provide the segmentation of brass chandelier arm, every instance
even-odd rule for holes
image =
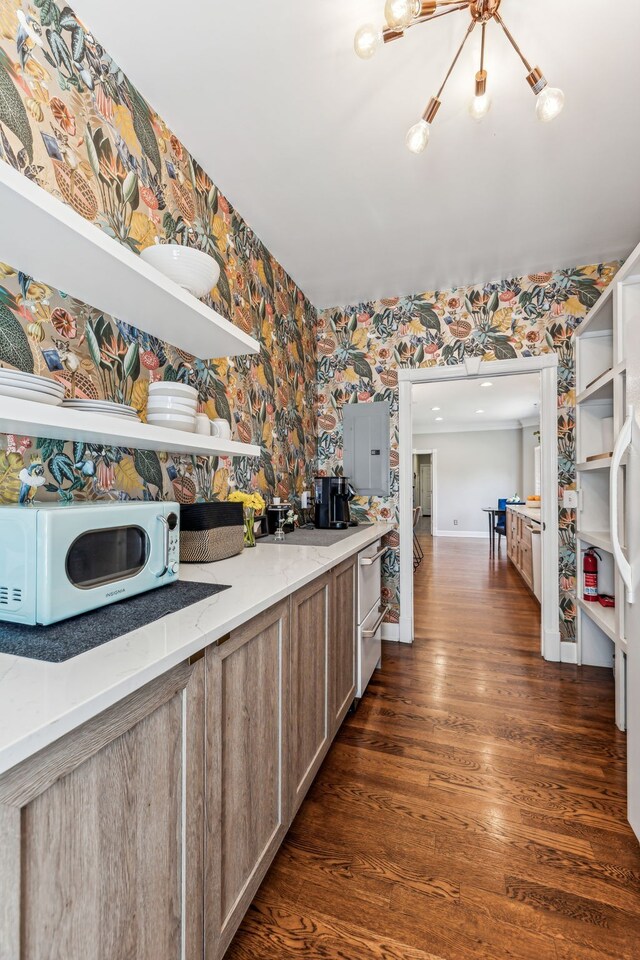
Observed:
[[[413,20],[404,29],[387,27],[383,28],[383,42],[387,43],[400,38],[404,36],[405,32],[413,26],[431,21],[448,14],[468,9],[470,0],[446,0],[445,9],[431,13],[419,15]],[[439,2],[438,6],[442,5]]]
[[[506,36],[526,68],[529,74],[532,72],[533,68],[524,55],[515,39],[506,26],[500,14],[496,11],[493,15],[493,17],[502,28]]]
[[[436,95],[436,99],[439,100],[447,82],[454,68],[471,33],[476,25],[476,20],[471,20],[464,37],[445,76],[445,77]]]
[[[445,6],[445,9],[437,11],[432,14],[422,16],[415,19],[409,26],[412,26],[421,23],[428,22],[442,16],[463,10],[468,9],[469,3],[467,2],[461,2],[461,0],[456,0],[453,4]]]

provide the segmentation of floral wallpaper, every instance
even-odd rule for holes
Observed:
[[[81,396],[129,403],[144,412],[149,382],[160,379],[188,382],[198,389],[202,409],[211,416],[229,419],[235,439],[262,445],[262,459],[173,458],[149,452],[64,443],[43,438],[0,437],[0,503],[19,500],[28,473],[38,497],[66,499],[127,498],[176,498],[182,502],[225,497],[230,487],[258,489],[265,495],[295,496],[308,486],[316,455],[315,385],[316,311],[254,233],[72,10],[51,0],[0,0],[0,159],[57,196],[114,239],[138,252],[158,237],[206,250],[221,266],[220,280],[208,303],[261,343],[258,356],[200,360],[19,273],[20,264],[0,265],[0,365],[53,377]]]
[[[342,411],[343,404],[388,400],[391,407],[391,473],[389,498],[360,498],[355,509],[359,516],[387,520],[398,517],[398,369],[462,363],[466,355],[489,360],[534,356],[551,351],[558,353],[558,476],[560,564],[560,630],[563,641],[575,639],[576,593],[575,512],[561,507],[563,490],[575,486],[575,378],[572,333],[605,288],[619,266],[617,262],[530,275],[485,285],[430,292],[404,298],[393,298],[324,311],[318,319],[318,460],[320,473],[342,472]],[[392,606],[388,621],[399,621],[399,536],[395,533],[388,538],[392,549],[386,553],[383,568],[383,597]]]

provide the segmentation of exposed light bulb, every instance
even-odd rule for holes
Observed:
[[[485,411],[482,409],[478,409],[474,412],[476,412],[476,414],[483,414]]]
[[[356,54],[362,59],[370,59],[375,53],[382,41],[382,31],[378,28],[371,24],[365,24],[356,32],[354,40],[354,49]]]
[[[422,118],[417,123],[412,126],[407,133],[405,142],[408,149],[414,154],[418,154],[424,151],[428,144],[430,133],[430,124]]]
[[[469,112],[472,118],[478,121],[482,120],[488,112],[491,106],[491,99],[486,92],[483,94],[474,96],[469,106]]]
[[[439,406],[435,406],[430,409],[435,412],[440,411],[441,408]]]
[[[564,101],[564,94],[562,89],[545,86],[536,99],[536,118],[542,122],[547,122],[551,121],[557,117],[563,109]]]
[[[443,417],[436,417],[435,420],[437,422],[443,421]]]
[[[386,0],[384,11],[385,18],[389,27],[395,29],[403,29],[409,25],[416,11],[416,4],[415,0]]]
[[[480,384],[481,387],[486,388],[491,387],[493,386],[492,382],[486,381]]]

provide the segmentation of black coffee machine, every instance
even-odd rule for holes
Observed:
[[[356,494],[354,489],[345,477],[315,477],[314,482],[315,514],[315,528],[344,529],[351,525],[356,526],[358,521],[351,520],[349,504]]]

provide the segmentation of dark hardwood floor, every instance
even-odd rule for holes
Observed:
[[[358,710],[348,717],[227,955],[228,960],[315,958],[319,960],[468,960],[638,960],[640,956],[640,850],[625,819],[625,738],[614,726],[611,671],[545,663],[539,656],[539,608],[504,555],[491,563],[486,542],[423,538],[426,557],[416,576],[416,640],[413,646],[385,644],[383,670],[376,675]]]

